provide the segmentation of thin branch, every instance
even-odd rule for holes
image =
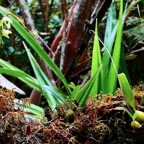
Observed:
[[[43,20],[45,23],[45,14],[43,4],[43,0],[39,0],[40,7],[42,14]]]
[[[48,22],[49,16],[48,18],[49,14],[48,12],[49,6],[49,2],[50,1],[46,0],[46,4],[45,17],[45,31],[48,32]]]
[[[63,31],[62,42],[61,50],[60,61],[60,70],[64,69],[63,68],[65,55],[66,40],[67,34],[66,27],[68,24],[68,20],[67,5],[66,0],[60,0],[61,9],[61,13],[63,21],[65,20],[66,25],[65,26]]]
[[[67,17],[67,5],[66,0],[60,0],[60,4],[61,10],[62,20],[64,21]]]
[[[139,52],[144,51],[144,47],[141,48],[136,50],[131,51],[129,54],[134,54]]]

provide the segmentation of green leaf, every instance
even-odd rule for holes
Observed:
[[[93,48],[92,59],[91,74],[91,78],[94,76],[98,69],[100,64],[101,64],[101,59],[100,46],[98,36],[98,23],[96,20],[95,32],[94,43]],[[98,90],[99,82],[99,78],[96,79],[98,80],[96,80],[92,89],[91,92],[92,96],[94,94],[98,94],[99,91]]]
[[[114,61],[113,62],[113,57],[111,57],[113,51],[116,51],[118,52],[120,49],[117,51],[118,48],[116,45],[115,37],[117,32],[117,37],[120,36],[120,32],[119,35],[117,31],[119,25],[119,30],[120,28],[120,23],[124,24],[124,22],[126,14],[127,8],[127,4],[126,4],[124,12],[122,17],[122,9],[120,12],[119,20],[117,23],[116,16],[116,10],[113,2],[111,5],[110,9],[109,7],[107,22],[105,36],[104,40],[104,44],[102,43],[104,46],[104,53],[102,58],[102,62],[103,66],[101,73],[101,89],[104,93],[108,93],[112,91],[109,91],[109,86],[110,86],[112,90],[113,88],[112,92],[113,90],[114,92],[116,85],[114,85],[114,84],[116,80],[116,76],[117,70],[115,66],[115,61],[116,63],[121,60],[119,60],[119,59],[121,52],[118,56],[118,53],[115,52],[115,55],[113,52],[113,56],[116,55],[116,57]],[[112,71],[111,68],[113,66],[114,71],[113,71],[114,73],[110,72],[113,74],[111,75],[110,76],[109,71]],[[116,41],[120,43],[119,45],[119,47],[121,43],[120,39]],[[114,41],[115,41],[115,45],[114,49],[116,50],[111,49],[113,48]],[[115,72],[114,78],[113,79],[113,75]],[[112,77],[108,79],[108,76]],[[113,83],[113,86],[111,86],[111,83]],[[110,81],[110,85],[108,84]],[[117,57],[117,61],[116,59]]]
[[[21,21],[20,18],[19,18],[9,11],[4,8],[0,6],[0,13],[5,16],[6,14],[12,21],[12,25],[17,31],[27,42],[37,53],[43,60],[51,69],[60,79],[62,81],[69,93],[71,93],[71,91],[69,87],[68,88],[68,84],[64,76],[60,70],[57,66],[45,52],[42,48],[34,38],[30,32],[29,32]]]
[[[114,93],[114,92],[116,88],[117,82],[116,84],[117,80],[117,74],[119,66],[121,52],[121,48],[122,34],[123,21],[122,20],[123,16],[122,18],[123,12],[123,0],[121,0],[120,7],[119,18],[118,27],[117,36],[116,34],[116,39],[113,52],[112,57],[113,61],[111,62],[109,75],[108,78],[108,88],[107,93]]]
[[[21,109],[23,109],[25,111],[30,112],[36,115],[37,116],[41,116],[39,115],[44,116],[44,112],[43,108],[40,107],[33,104],[29,104],[20,100],[16,99],[14,99],[15,107],[19,107],[20,105]]]
[[[79,84],[78,86],[76,86],[72,92],[71,96],[70,97],[70,103],[71,105],[73,101],[77,99],[77,97],[76,97],[80,89],[80,88]]]
[[[50,90],[49,92],[48,90],[43,88],[44,85],[51,85],[49,86],[53,87],[50,81],[49,81],[44,73],[35,59],[32,55],[29,50],[25,44],[26,43],[23,43],[27,53],[32,66],[37,79],[41,89],[41,91],[44,95],[48,102],[51,108],[55,108],[57,103],[57,100],[55,100]]]
[[[48,86],[43,86],[43,88],[53,93],[53,96],[57,99],[58,99],[69,107],[69,105],[66,100],[66,95],[62,94],[64,93],[59,93],[61,92],[56,89],[52,87]]]
[[[100,72],[102,68],[102,64],[101,64],[98,69],[94,76],[83,86],[79,92],[76,97],[77,102],[78,100],[79,107],[83,106],[85,103],[87,99],[90,95],[93,95],[93,91],[91,94],[92,89],[94,88],[94,84],[97,79]]]
[[[118,75],[118,80],[121,88],[127,101],[131,107],[132,107],[134,111],[136,110],[135,105],[135,98],[133,94],[132,90],[126,77],[124,73],[122,73]]]
[[[38,81],[33,77],[27,74],[21,70],[15,67],[9,63],[1,59],[0,60],[0,65],[5,68],[1,68],[0,70],[0,73],[5,74],[16,77],[31,87],[37,90],[37,91],[41,91],[40,87],[39,86]]]
[[[101,90],[105,93],[107,93],[106,88],[107,90],[108,79],[108,75],[110,67],[110,63],[111,59],[109,54],[111,54],[115,38],[118,26],[118,24],[116,18],[116,11],[115,7],[114,2],[113,2],[110,7],[108,11],[108,15],[107,20],[106,28],[104,40],[104,53],[102,58],[102,62],[103,66],[101,73]]]
[[[13,70],[6,68],[0,68],[0,73],[10,75],[11,74],[15,77],[27,77],[27,74],[22,71]]]

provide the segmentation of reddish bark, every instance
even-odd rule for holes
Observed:
[[[61,60],[61,69],[64,74],[70,76],[73,70],[78,62],[84,51],[87,47],[87,45],[91,37],[91,35],[89,32],[89,30],[94,30],[96,17],[97,18],[100,20],[103,17],[109,6],[112,0],[106,1],[108,0],[90,0],[92,1],[84,0],[80,0],[78,1],[76,0],[72,6],[71,5],[70,11],[68,16],[63,23],[63,24],[57,36],[53,42],[51,46],[51,49],[53,53],[56,53],[56,57],[55,61],[58,65],[60,61]],[[59,43],[62,39],[64,33],[66,33],[66,39],[65,46],[61,52],[61,59],[60,58],[60,52],[58,52]],[[91,11],[91,9],[95,2],[97,3],[96,7],[92,15],[91,16],[90,24],[88,27],[85,24]],[[85,60],[85,58],[84,58],[79,61]]]
[[[73,71],[70,79],[72,78],[75,84],[76,83],[77,83],[79,79],[79,75],[80,77],[79,72],[81,72],[82,69],[83,71],[86,67],[87,63],[87,49],[86,49],[80,58],[78,63],[76,67]]]
[[[72,71],[76,66],[80,58],[83,54],[83,52],[87,49],[89,41],[90,41],[92,34],[88,31],[93,30],[94,30],[95,26],[96,17],[97,18],[99,23],[100,21],[104,15],[105,13],[108,9],[112,1],[113,0],[97,0],[97,2],[96,7],[91,16],[90,23],[86,26],[85,30],[85,34],[84,32],[81,43],[77,53],[75,57],[73,62],[69,68],[69,70],[66,75],[66,77],[69,77],[72,73],[74,71]],[[79,71],[81,71],[80,68]]]
[[[53,55],[53,53],[55,53],[56,52],[59,45],[60,40],[61,41],[63,34],[63,33],[65,30],[67,26],[67,21],[69,21],[71,17],[73,10],[73,9],[75,5],[75,1],[74,3],[71,7],[69,11],[69,14],[66,21],[65,19],[61,27],[59,32],[53,42],[51,46],[51,51],[52,53],[50,53],[51,58]]]
[[[82,38],[82,37],[84,33],[84,28],[86,20],[88,17],[90,13],[91,9],[94,4],[95,0],[78,0],[73,10],[72,20],[71,21],[68,26],[69,26],[68,29],[67,35],[66,44],[64,55],[64,60],[62,70],[63,73],[66,74],[74,59],[76,54],[77,54]]]
[[[66,17],[67,13],[67,5],[66,0],[60,0],[61,10],[62,20],[64,21],[65,20],[67,16]]]

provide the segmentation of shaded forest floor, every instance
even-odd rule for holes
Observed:
[[[132,120],[130,116],[126,112],[122,110],[118,110],[117,107],[124,107],[129,109],[129,107],[125,101],[122,92],[118,89],[115,96],[108,96],[100,94],[98,100],[91,98],[89,98],[83,108],[79,109],[75,103],[73,106],[73,111],[68,109],[63,105],[59,106],[56,113],[50,118],[50,110],[46,108],[46,116],[49,117],[49,121],[42,123],[37,121],[31,120],[27,120],[24,116],[25,112],[24,112],[19,109],[15,109],[13,101],[15,97],[14,92],[3,88],[0,91],[0,144],[17,144],[21,143],[26,144],[72,144],[125,144],[123,143],[130,144],[142,144],[144,141],[144,127],[141,123],[141,127],[135,129],[130,126]],[[142,84],[135,88],[134,87],[134,92],[136,99],[136,103],[137,109],[144,111],[144,85]]]

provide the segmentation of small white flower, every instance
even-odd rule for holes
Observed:
[[[6,25],[5,26],[8,28],[6,29],[10,29],[12,21],[11,19],[5,16],[5,17],[2,18],[2,23]]]
[[[9,38],[9,34],[13,33],[9,30],[2,29],[2,36]]]

